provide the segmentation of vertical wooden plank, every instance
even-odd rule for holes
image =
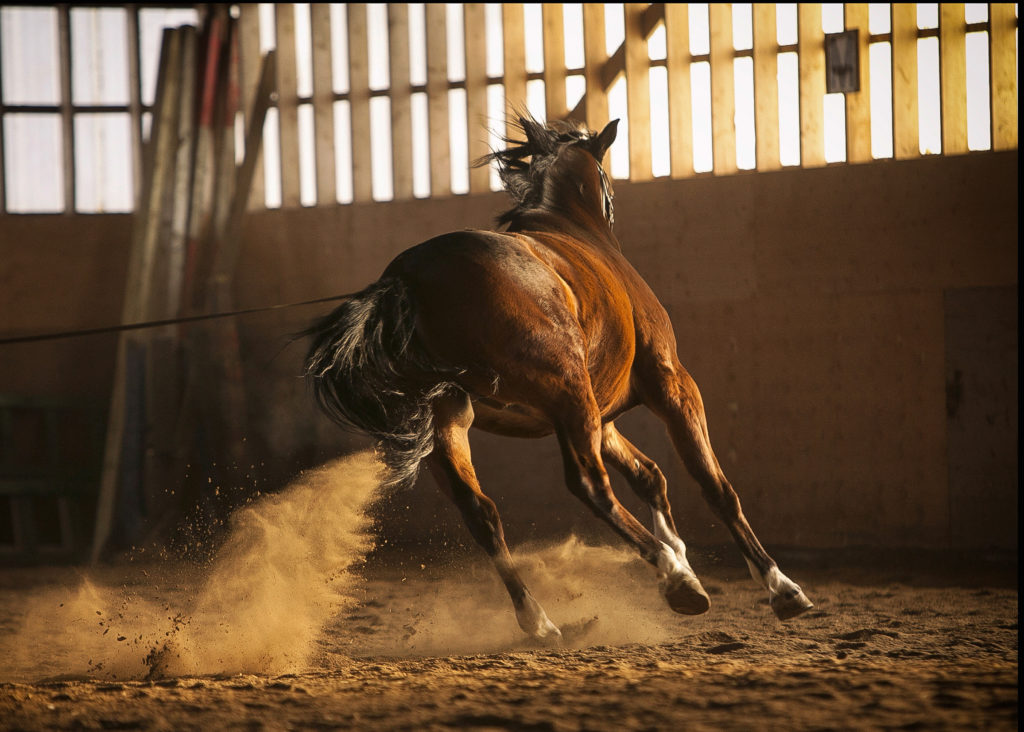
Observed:
[[[450,171],[450,138],[448,104],[446,13],[445,5],[441,3],[428,3],[426,7],[427,65],[427,81],[431,190],[431,197],[445,196],[450,193],[451,180]]]
[[[584,69],[585,89],[585,123],[591,130],[600,131],[608,123],[609,113],[606,89],[603,84],[601,71],[607,60],[605,33],[604,4],[598,3],[584,3],[583,8],[583,18],[585,65]]]
[[[408,3],[389,3],[388,7],[391,117],[392,128],[393,194],[395,200],[405,200],[413,198],[411,99],[410,71]]]
[[[372,170],[370,136],[367,19],[367,9],[364,3],[347,3],[348,21],[349,71],[350,89],[349,94],[351,121],[351,145],[353,200],[359,202],[372,201]]]
[[[75,213],[75,173],[71,70],[71,53],[70,8],[68,4],[62,4],[57,6],[58,16],[58,29],[60,88],[60,104],[63,142],[62,149],[64,213]]]
[[[709,40],[711,79],[713,165],[715,174],[728,174],[737,172],[736,153],[734,58],[732,23],[732,5],[728,3],[710,3],[709,8]]]
[[[847,147],[847,162],[852,163],[872,161],[871,144],[870,72],[868,15],[868,3],[847,3],[844,8],[845,16],[845,30],[858,30],[859,75],[859,91],[845,94]]]
[[[824,38],[822,27],[821,4],[799,3],[798,9],[799,77],[801,160],[802,167],[824,166],[824,109],[825,75]]]
[[[542,3],[544,70],[546,114],[548,120],[564,119],[568,112],[566,104],[566,79],[563,8],[561,3]]]
[[[940,71],[942,126],[942,154],[958,154],[967,152],[966,71],[966,27],[964,3],[940,3]]]
[[[891,27],[892,31],[893,117],[894,155],[896,159],[914,158],[920,156],[919,127],[917,24],[916,5],[909,3],[895,3],[892,7]]]
[[[277,106],[279,115],[282,207],[287,208],[300,206],[299,159],[297,104],[297,70],[296,65],[294,4],[290,3],[279,3],[274,5],[277,46],[278,96]]]
[[[504,79],[506,117],[508,128],[507,134],[512,134],[511,129],[518,121],[518,112],[526,110],[526,81],[525,58],[524,15],[522,4],[516,3],[504,3],[502,7]]]
[[[246,127],[250,125],[253,106],[261,65],[259,37],[259,6],[255,3],[241,3],[240,8],[239,26],[240,80],[241,101],[244,120]],[[263,154],[260,144],[248,205],[248,209],[262,209],[265,204],[265,192]]]
[[[313,3],[310,8],[313,58],[313,92],[317,202],[321,205],[332,205],[337,202],[334,139],[334,132],[330,8],[327,3]]]
[[[637,181],[651,180],[652,175],[651,147],[649,63],[648,48],[643,26],[643,16],[647,6],[641,3],[625,3],[624,7],[625,53],[625,71],[626,75],[630,173],[630,180]]]
[[[127,34],[127,54],[129,85],[128,90],[129,94],[128,107],[130,126],[130,140],[132,160],[133,186],[133,210],[138,209],[143,183],[143,154],[141,88],[138,11],[137,3],[126,6]],[[0,158],[0,170],[2,170],[2,158]]]
[[[762,172],[781,168],[779,144],[778,69],[777,21],[775,5],[767,3],[754,3],[752,10],[754,91],[755,101],[756,168]]]
[[[486,166],[472,167],[474,162],[488,153],[486,49],[486,25],[484,3],[467,3],[464,7],[464,30],[465,36],[468,153],[470,165],[469,176],[470,193],[481,193],[490,191],[490,169]]]
[[[1016,149],[1018,144],[1017,40],[1016,36],[1017,24],[1014,9],[1016,4],[1004,3],[994,3],[989,5],[990,21],[990,59],[992,122],[992,150]]]
[[[7,208],[5,186],[5,170],[4,155],[5,145],[3,125],[3,120],[0,116],[0,215],[7,213]],[[3,69],[2,54],[0,54],[0,105],[4,99],[3,84]],[[0,38],[3,38],[3,21],[0,17]],[[135,205],[138,206],[138,196],[136,193]],[[2,443],[4,435],[0,434],[0,443]],[[0,415],[6,415],[6,412],[0,412]]]
[[[691,57],[689,43],[688,5],[681,3],[665,3],[666,60],[669,112],[671,175],[674,179],[693,176],[692,98],[690,74]]]

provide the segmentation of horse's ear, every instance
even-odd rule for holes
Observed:
[[[591,148],[595,158],[599,161],[603,159],[605,154],[616,138],[619,119],[614,119],[609,122],[597,137],[593,139]]]

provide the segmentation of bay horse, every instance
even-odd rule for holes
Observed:
[[[564,121],[541,123],[524,113],[516,126],[526,140],[505,137],[506,147],[482,158],[477,164],[497,163],[501,181],[515,204],[497,220],[501,231],[467,230],[440,235],[400,253],[377,280],[304,330],[312,339],[304,367],[320,406],[339,424],[352,426],[376,438],[390,484],[411,484],[422,460],[461,513],[473,537],[490,556],[511,597],[519,627],[533,638],[557,642],[562,635],[524,584],[512,560],[495,504],[483,493],[471,461],[469,430],[471,426],[500,435],[527,437],[557,436],[567,488],[656,568],[662,594],[675,612],[695,615],[708,611],[710,600],[687,559],[673,519],[662,470],[615,429],[615,417],[643,403],[665,423],[676,451],[741,550],[753,579],[767,589],[772,610],[784,621],[813,607],[798,585],[785,576],[758,541],[711,447],[702,400],[696,384],[677,358],[675,333],[665,309],[625,256],[613,230],[613,192],[600,162],[616,137],[617,119],[597,134]],[[653,513],[650,531],[615,498],[605,466],[616,468]]]

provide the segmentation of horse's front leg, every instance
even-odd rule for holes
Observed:
[[[742,510],[739,497],[725,476],[711,447],[702,400],[695,382],[678,362],[665,360],[647,374],[645,402],[666,424],[675,447],[689,472],[701,487],[703,496],[716,515],[725,523],[744,556],[752,577],[767,589],[771,606],[777,617],[785,621],[814,607],[799,586],[784,575],[757,539]]]

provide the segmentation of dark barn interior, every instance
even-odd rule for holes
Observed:
[[[452,574],[482,579],[499,625],[513,623],[502,593],[454,508],[425,470],[415,486],[371,501],[373,547],[350,571],[365,580],[342,616],[330,617],[330,649],[300,665],[206,668],[179,676],[195,709],[170,716],[172,726],[257,723],[340,728],[754,728],[750,714],[798,729],[892,726],[1016,728],[1018,490],[1018,176],[1015,5],[938,5],[934,28],[922,19],[930,6],[882,6],[888,27],[868,29],[868,4],[841,4],[835,29],[829,6],[799,4],[797,38],[783,39],[784,6],[635,4],[598,6],[442,5],[194,6],[194,33],[150,32],[149,64],[130,63],[126,100],[15,98],[17,8],[3,5],[3,184],[0,188],[0,508],[0,648],[24,647],[29,598],[75,582],[80,572],[107,581],[133,562],[156,574],[180,566],[200,574],[160,582],[182,604],[228,538],[231,512],[257,503],[370,442],[335,426],[318,411],[302,376],[306,342],[293,336],[334,304],[314,301],[363,289],[400,251],[440,233],[493,226],[507,196],[466,162],[488,151],[480,120],[498,124],[507,105],[543,102],[548,118],[570,117],[596,130],[617,114],[629,117],[611,156],[617,238],[673,319],[680,359],[700,386],[715,451],[761,541],[824,598],[809,630],[762,620],[718,626],[712,616],[663,636],[594,636],[558,650],[398,641],[387,625],[353,643],[344,629],[356,612],[443,593]],[[508,542],[572,573],[538,548],[577,538],[587,547],[623,546],[565,487],[558,442],[471,435],[479,481],[500,510]],[[143,665],[115,678],[69,654],[63,667],[14,663],[0,677],[0,727],[42,729],[118,721],[145,729],[158,723],[146,701],[169,687]],[[653,414],[637,408],[616,424],[663,469],[681,536],[692,548],[694,568],[742,600],[713,597],[719,618],[756,595],[743,563]],[[86,163],[69,151],[77,117],[106,106],[129,121],[134,175],[123,211],[91,207]],[[53,116],[65,136],[60,210],[25,205],[19,115]],[[826,95],[826,37],[860,27],[860,91]],[[911,57],[924,70],[931,40],[938,49],[940,144],[925,151],[926,87],[899,65]],[[782,55],[800,55],[796,162],[785,159]],[[888,151],[878,151],[871,53],[884,46],[890,57]],[[76,11],[50,5],[65,93],[74,85]],[[980,146],[967,104],[979,98],[964,47],[984,35],[987,135]],[[919,614],[948,624],[918,631],[978,640],[947,658],[911,648]],[[744,159],[738,80],[749,67],[757,156]],[[697,106],[699,65],[709,65],[709,164],[702,168]],[[455,18],[460,26],[461,77],[438,61]],[[599,716],[579,716],[588,682],[614,697]],[[888,678],[918,678],[912,702],[890,708]],[[132,32],[148,26],[137,5],[105,5]],[[816,717],[794,709],[807,703],[800,674],[810,674],[823,695]],[[461,681],[493,663],[503,669],[498,690]],[[622,17],[621,51],[594,47],[617,13]],[[275,688],[302,703],[270,700],[262,712],[242,697]],[[543,30],[541,69],[530,67],[532,20]],[[276,31],[276,65],[263,66],[267,17]],[[646,522],[642,503],[613,477],[622,504]],[[748,50],[732,42],[744,11],[754,30]],[[503,64],[495,77],[488,55],[496,18]],[[581,17],[581,66],[569,59],[575,13]],[[624,593],[591,564],[588,588]],[[797,654],[780,661],[746,631]],[[386,184],[371,139],[387,138]],[[400,42],[420,21],[426,50]],[[156,327],[117,331],[118,324],[181,320]],[[471,601],[453,623],[478,625]],[[347,49],[344,88],[338,86],[338,48]],[[501,85],[503,106],[488,107],[488,88]],[[374,62],[391,67],[387,83],[374,82]],[[797,684],[789,696],[772,686],[781,676]],[[651,587],[650,567],[625,565]],[[656,136],[658,114],[666,118],[667,147]],[[303,52],[313,71],[308,91],[303,86]],[[428,62],[419,81],[414,58],[422,50]],[[706,51],[692,40],[703,17]],[[829,120],[840,99],[841,135]],[[436,104],[461,93],[462,108]],[[421,121],[423,138],[400,134]],[[145,580],[124,582],[144,597]],[[629,684],[651,689],[646,704]]]

